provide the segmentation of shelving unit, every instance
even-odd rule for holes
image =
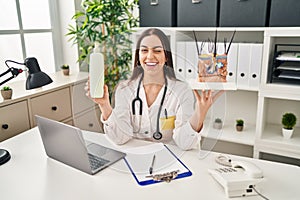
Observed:
[[[300,111],[300,85],[296,85],[280,83],[270,83],[271,68],[275,52],[275,45],[280,44],[300,44],[300,28],[274,28],[265,30],[264,45],[264,56],[261,81],[261,86],[259,92],[256,139],[254,151],[254,158],[262,158],[266,154],[273,155],[275,160],[277,155],[295,159],[293,163],[300,164],[296,159],[300,159],[300,137],[299,133],[300,131],[299,127]],[[287,140],[282,137],[281,130],[282,127],[281,122],[281,116],[287,112],[292,112],[297,116],[298,120],[292,138]]]
[[[232,83],[219,84],[209,83],[198,83],[194,77],[191,79],[187,80],[192,88],[199,90],[203,88],[207,89],[212,88],[216,90],[227,90],[227,92],[213,105],[208,114],[202,133],[202,148],[207,149],[211,148],[216,151],[231,153],[228,149],[241,149],[239,150],[235,150],[234,154],[253,156],[253,151],[255,143],[256,131],[257,102],[258,100],[258,88],[255,88],[244,86],[237,88],[236,82]],[[175,37],[171,42],[174,47],[179,42],[185,42],[194,43],[194,32],[198,42],[207,40],[208,38],[213,39],[217,29],[218,39],[218,43],[222,43],[225,37],[228,41],[234,31],[236,31],[233,43],[237,45],[240,43],[263,44],[264,40],[264,34],[265,28],[229,28],[225,27],[213,28],[200,28],[195,27],[191,28],[174,28],[168,29],[176,32]],[[213,129],[213,122],[216,117],[221,117],[224,121],[224,127],[220,130]],[[235,128],[235,123],[236,119],[244,119],[245,123],[245,129],[241,132],[237,132]],[[222,145],[215,144],[215,147],[205,145],[205,140],[213,145],[213,141],[216,140]],[[195,49],[189,52],[196,52],[194,56],[197,59],[196,45],[188,48],[193,48]],[[175,51],[174,61],[179,53]],[[176,62],[175,67],[182,63]],[[238,71],[234,71],[234,75],[236,75]],[[191,55],[185,55],[193,58]]]
[[[202,140],[202,147],[206,140],[210,145],[221,144],[216,150],[228,153],[233,153],[237,154],[244,149],[252,152],[247,152],[246,154],[256,158],[265,158],[264,154],[287,157],[287,158],[300,159],[300,85],[296,85],[273,83],[269,82],[270,69],[272,65],[275,45],[278,44],[300,44],[300,27],[254,27],[246,28],[224,27],[186,27],[166,28],[161,28],[169,37],[173,54],[174,66],[183,65],[177,58],[186,59],[181,53],[176,51],[176,47],[179,43],[186,42],[194,42],[194,31],[199,42],[208,38],[213,38],[216,30],[221,43],[224,37],[229,38],[234,30],[236,31],[234,43],[250,43],[263,45],[262,60],[260,75],[260,82],[258,88],[247,87],[235,87],[224,86],[228,91],[212,106],[205,122]],[[295,113],[298,119],[293,137],[289,140],[284,140],[281,134],[281,120],[282,114],[289,111]],[[245,119],[245,129],[242,133],[235,130],[235,120],[239,118]],[[217,117],[221,117],[224,122],[224,127],[220,130],[213,129],[213,120]],[[186,79],[192,88],[198,90],[204,87],[192,79]],[[147,28],[138,28],[139,32]],[[187,57],[198,56],[196,55],[187,55]],[[196,48],[196,46],[188,48]]]

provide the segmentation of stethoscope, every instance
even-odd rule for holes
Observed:
[[[139,127],[138,132],[140,131],[141,125],[142,112],[143,104],[142,100],[139,96],[139,94],[141,83],[143,79],[144,75],[144,73],[142,73],[141,77],[138,84],[137,93],[135,98],[133,99],[132,104],[132,111],[134,118],[136,114],[135,106],[137,102],[138,104],[139,102]],[[158,130],[160,130],[159,123],[160,116],[164,100],[166,95],[167,89],[167,85],[168,85],[166,76],[164,74],[165,81],[165,85],[162,100],[161,98],[160,106],[158,112],[157,119],[156,130],[153,134],[153,138],[157,140],[160,140],[162,137],[162,133]]]

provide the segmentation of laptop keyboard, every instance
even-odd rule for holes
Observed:
[[[88,154],[92,170],[95,170],[102,166],[103,166],[109,162],[110,161],[96,156],[92,154]]]

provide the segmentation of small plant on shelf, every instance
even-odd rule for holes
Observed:
[[[240,119],[237,119],[236,122],[236,130],[240,132],[241,131],[243,131],[244,124],[244,120]]]
[[[12,88],[8,86],[4,86],[1,90],[1,94],[4,100],[7,100],[12,98]]]
[[[5,91],[12,90],[9,86],[5,86],[1,89]]]
[[[289,139],[292,135],[293,134],[294,126],[296,125],[297,117],[296,118],[295,114],[291,113],[285,113],[282,117],[282,121],[281,121],[283,126],[282,131],[283,137]]]
[[[65,64],[61,66],[61,69],[69,69],[69,65]]]
[[[218,129],[222,129],[223,123],[221,118],[216,118],[214,121],[213,128]]]
[[[70,70],[69,69],[69,65],[65,64],[61,66],[62,71],[63,69],[63,74],[67,76],[68,75],[69,75]]]

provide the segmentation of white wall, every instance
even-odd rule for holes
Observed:
[[[79,71],[79,64],[77,63],[78,57],[78,49],[77,45],[73,45],[73,41],[67,41],[71,38],[70,37],[66,35],[68,31],[69,24],[71,24],[75,27],[75,21],[71,19],[75,13],[75,5],[74,1],[57,1],[57,7],[59,10],[60,28],[61,32],[60,35],[63,49],[61,50],[63,55],[63,64],[69,64],[70,66],[71,73],[75,71]]]

